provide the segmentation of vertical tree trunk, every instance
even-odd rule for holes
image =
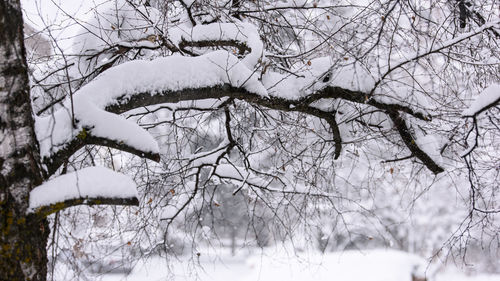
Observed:
[[[0,230],[0,280],[45,280],[47,259],[46,252],[46,244],[49,230],[46,220],[41,220],[25,214],[29,203],[29,193],[34,187],[42,182],[38,144],[34,134],[34,122],[30,100],[26,58],[23,37],[23,19],[19,0],[0,0]]]

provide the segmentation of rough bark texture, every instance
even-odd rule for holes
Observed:
[[[29,93],[29,84],[23,39],[23,21],[19,0],[0,0],[0,230],[0,280],[46,280],[46,245],[49,229],[46,220],[26,215],[29,193],[33,188],[41,183],[43,178],[39,164],[38,144],[34,134],[33,125],[33,119]]]

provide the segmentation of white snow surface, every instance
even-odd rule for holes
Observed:
[[[297,259],[293,256],[289,256],[281,254],[276,257],[253,258],[249,262],[252,267],[260,267],[260,272],[252,274],[249,278],[242,280],[257,280],[261,281],[284,280],[292,281],[313,280],[320,281],[332,280],[332,276],[336,276],[335,280],[350,281],[368,280],[377,281],[412,281],[411,275],[413,274],[417,277],[421,277],[425,276],[425,272],[426,261],[417,256],[402,252],[390,250],[368,250],[366,251],[348,251],[320,256],[322,255],[302,256]]]
[[[135,182],[127,176],[103,167],[89,167],[83,169],[56,177],[35,188],[30,192],[29,207],[28,211],[32,212],[43,206],[47,206],[68,200],[82,198],[95,198],[99,197],[106,198],[137,198],[138,195]]]
[[[485,108],[492,104],[500,102],[500,84],[493,84],[488,87],[482,91],[482,93],[478,96],[476,98],[467,109],[463,111],[462,115],[467,117],[468,116],[472,116],[476,115],[480,112]]]
[[[426,276],[427,280],[450,281],[500,281],[500,275],[489,275],[467,276],[463,273],[444,271],[434,272],[425,260],[415,255],[393,250],[383,250],[349,251],[320,254],[316,253],[296,253],[266,249],[244,254],[240,251],[236,256],[220,251],[212,251],[200,249],[200,254],[195,263],[203,268],[194,268],[188,261],[192,257],[181,257],[168,267],[164,258],[158,257],[152,258],[145,262],[140,261],[129,275],[113,274],[100,275],[97,280],[105,281],[124,280],[130,281],[149,280],[164,280],[168,274],[169,280],[232,281],[279,281],[283,280],[292,281],[358,281],[362,280],[385,281],[411,281],[412,273],[421,278]]]

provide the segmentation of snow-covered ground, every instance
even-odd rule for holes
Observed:
[[[307,281],[358,281],[362,280],[373,281],[412,281],[412,273],[416,277],[413,281],[422,279],[417,279],[427,275],[427,280],[442,281],[500,281],[500,275],[480,275],[468,276],[453,268],[436,270],[423,259],[407,253],[389,250],[347,251],[339,253],[316,254],[301,254],[272,250],[258,250],[254,252],[232,256],[228,253],[200,252],[199,256],[182,257],[168,263],[163,258],[153,258],[136,265],[130,275],[116,274],[109,274],[101,276],[96,280],[107,281],[172,280],[179,281],[190,280],[213,281]]]

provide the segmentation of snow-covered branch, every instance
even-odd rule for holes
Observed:
[[[466,110],[462,112],[463,117],[474,117],[494,106],[500,104],[500,84],[493,84],[486,88],[482,92],[472,103]]]
[[[399,116],[399,111],[423,120],[429,120],[430,117],[407,106],[377,101],[375,97],[367,98],[368,93],[359,90],[344,88],[325,82],[323,88],[301,97],[291,96],[284,92],[275,91],[270,95],[264,86],[244,63],[228,52],[224,51],[217,51],[198,57],[171,56],[150,61],[133,61],[110,69],[76,93],[73,99],[74,109],[73,113],[65,108],[70,108],[70,101],[66,102],[67,107],[56,112],[51,116],[38,118],[36,126],[42,153],[52,172],[62,163],[60,155],[70,154],[85,144],[98,144],[116,148],[152,159],[158,159],[158,146],[149,133],[134,123],[116,114],[144,106],[192,100],[230,98],[237,99],[276,110],[302,112],[324,119],[331,127],[337,147],[335,157],[339,155],[341,147],[341,137],[334,116],[335,112],[318,109],[314,103],[324,99],[339,99],[349,102],[372,106],[386,112],[391,116]],[[424,153],[415,142],[407,138],[406,130],[397,125],[399,133],[411,152],[435,173],[442,171],[429,156]],[[72,116],[75,120],[75,126],[72,126]]]
[[[252,69],[257,65],[263,54],[263,44],[259,36],[258,30],[254,25],[247,23],[240,22],[238,23],[215,23],[204,25],[198,25],[186,30],[178,29],[172,29],[170,32],[172,40],[178,45],[180,49],[184,49],[187,47],[200,47],[233,46],[239,49],[240,54],[242,54],[246,51],[250,51],[242,61],[248,68]]]
[[[317,93],[297,100],[291,100],[280,97],[270,96],[263,96],[250,92],[243,88],[239,88],[228,84],[224,84],[219,86],[200,88],[196,89],[188,88],[176,91],[166,91],[152,96],[149,92],[139,93],[124,99],[117,99],[116,103],[108,107],[107,110],[119,113],[139,107],[163,103],[175,103],[188,100],[217,99],[227,97],[243,100],[250,103],[267,107],[273,109],[284,111],[292,111],[306,113],[317,117],[326,121],[331,127],[336,145],[335,157],[337,158],[340,153],[341,145],[341,135],[335,120],[335,112],[330,112],[318,109],[311,104],[325,98],[336,98],[361,104],[367,104],[383,110],[392,119],[395,124],[397,130],[405,144],[415,157],[421,160],[426,167],[436,174],[445,171],[435,161],[420,148],[411,135],[405,122],[401,119],[400,112],[409,114],[416,118],[424,120],[431,119],[422,113],[413,111],[411,108],[396,104],[381,103],[371,99],[367,101],[365,93],[353,91],[337,87],[329,86]],[[394,122],[395,120],[401,120],[401,122]]]
[[[89,167],[78,171],[59,176],[42,184],[31,191],[28,212],[37,214],[43,217],[62,209],[78,205],[138,205],[136,185],[131,179],[124,175],[102,167]]]

